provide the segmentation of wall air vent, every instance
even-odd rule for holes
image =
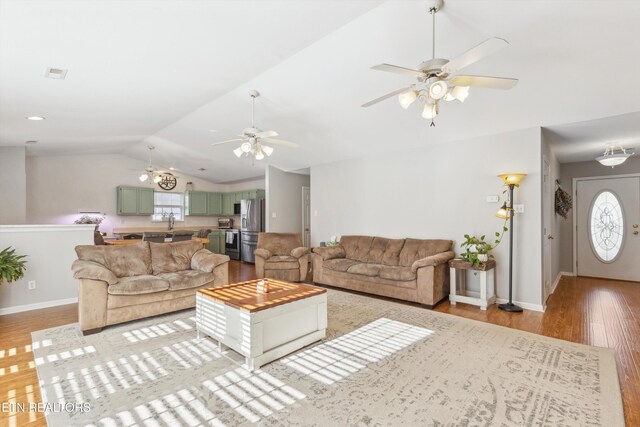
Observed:
[[[68,69],[64,69],[49,67],[46,69],[45,76],[46,78],[57,79],[61,79],[59,80],[65,79]]]

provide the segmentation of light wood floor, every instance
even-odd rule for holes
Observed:
[[[628,426],[640,426],[640,283],[603,280],[599,279],[566,277],[561,280],[555,293],[551,296],[545,313],[526,311],[520,314],[512,314],[501,311],[494,306],[485,312],[481,311],[476,307],[463,304],[452,306],[446,301],[438,305],[435,310],[451,314],[579,343],[613,348],[616,353],[619,380],[621,385],[626,422]],[[9,315],[0,316],[0,402],[40,402],[40,397],[37,375],[31,350],[31,331],[77,322],[77,304],[62,306]],[[46,426],[45,417],[34,413],[0,414],[0,426]],[[254,279],[253,266],[231,261],[229,275],[232,282]]]

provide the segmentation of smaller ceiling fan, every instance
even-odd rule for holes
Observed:
[[[456,72],[509,45],[505,39],[494,37],[489,39],[451,60],[444,59],[435,57],[435,19],[436,13],[443,8],[443,0],[428,0],[429,12],[432,16],[432,28],[433,32],[432,45],[432,59],[423,62],[415,69],[392,65],[385,63],[370,67],[375,70],[395,73],[416,78],[417,82],[377,98],[362,105],[362,107],[368,107],[396,95],[402,108],[406,109],[417,100],[422,104],[423,108],[422,118],[431,119],[431,126],[435,126],[433,119],[439,114],[439,100],[450,101],[456,100],[463,102],[468,96],[470,87],[481,87],[493,89],[510,89],[516,85],[519,80],[511,78],[464,75],[451,76]]]
[[[147,148],[149,151],[149,160],[148,164],[144,169],[139,177],[140,182],[144,182],[148,181],[158,184],[164,184],[164,186],[161,185],[162,188],[169,186],[172,182],[174,188],[175,184],[176,178],[180,178],[170,171],[160,170],[152,165],[152,154],[155,147],[152,145],[148,145]]]
[[[242,144],[237,148],[233,150],[234,154],[239,158],[243,156],[253,155],[256,160],[263,160],[265,156],[270,156],[274,151],[273,147],[267,146],[263,144],[265,142],[270,144],[287,146],[294,148],[298,147],[298,144],[291,142],[272,138],[279,135],[274,130],[266,131],[262,131],[255,126],[255,99],[261,95],[257,90],[251,90],[249,94],[252,100],[251,117],[251,127],[243,129],[241,134],[239,134],[240,138],[223,141],[211,144],[213,146],[242,141]]]

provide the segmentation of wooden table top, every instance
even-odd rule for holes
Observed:
[[[493,269],[496,265],[495,260],[490,260],[485,263],[478,265],[473,266],[467,261],[463,259],[453,259],[449,261],[449,267],[459,269],[481,271],[487,271]]]
[[[138,243],[142,241],[142,239],[104,239],[106,245],[129,245]],[[199,240],[202,244],[206,244],[210,242],[208,238],[198,238],[196,237],[192,239],[195,240]]]
[[[261,293],[257,292],[258,283],[261,279],[253,280],[219,287],[203,289],[196,291],[199,293],[215,300],[247,312],[255,312],[314,296],[326,293],[326,289],[308,285],[293,283],[271,279],[265,279],[269,284],[269,293]]]

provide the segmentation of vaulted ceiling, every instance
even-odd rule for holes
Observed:
[[[431,21],[424,1],[193,1],[0,1],[0,145],[22,145],[27,139],[40,141],[28,149],[31,156],[64,153],[120,153],[146,160],[146,144],[155,144],[157,162],[220,183],[262,175],[265,163],[236,158],[231,152],[235,145],[211,147],[212,142],[232,138],[250,124],[249,89],[258,89],[263,95],[255,101],[257,126],[278,131],[282,138],[301,144],[297,149],[278,147],[268,162],[287,171],[376,152],[442,143],[533,126],[552,126],[640,111],[640,62],[632,46],[639,37],[640,2],[616,1],[447,1],[437,17],[436,56],[450,59],[490,37],[499,36],[509,40],[511,46],[465,69],[466,73],[520,78],[519,84],[509,92],[473,88],[466,102],[445,104],[434,128],[429,128],[416,106],[403,111],[394,98],[364,110],[361,103],[413,82],[411,78],[370,70],[370,66],[384,62],[413,67],[431,56]],[[43,74],[47,66],[69,69],[66,80],[44,79]],[[27,115],[46,116],[45,122],[25,121]]]

